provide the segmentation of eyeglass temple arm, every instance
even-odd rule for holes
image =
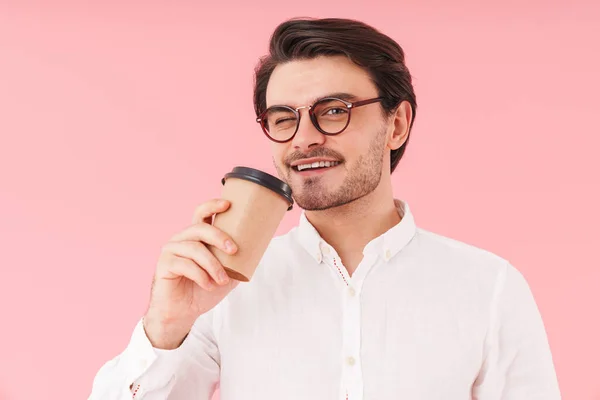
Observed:
[[[353,108],[362,106],[374,103],[380,101],[384,99],[383,97],[380,97],[372,99],[359,101],[352,103],[350,108]]]

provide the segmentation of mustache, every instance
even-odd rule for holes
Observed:
[[[322,157],[325,158],[331,158],[335,160],[340,162],[344,161],[344,157],[339,153],[333,150],[325,148],[317,148],[307,153],[305,153],[298,151],[296,151],[287,156],[284,161],[288,166],[293,162],[305,159]]]

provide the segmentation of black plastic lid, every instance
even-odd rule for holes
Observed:
[[[259,170],[251,168],[238,166],[234,168],[231,172],[227,173],[222,180],[222,184],[225,184],[226,179],[231,178],[235,178],[242,179],[256,183],[273,191],[285,198],[290,204],[288,211],[292,209],[293,207],[292,191],[289,185],[277,178],[269,174]]]

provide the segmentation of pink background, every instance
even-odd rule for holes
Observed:
[[[251,97],[253,68],[276,24],[291,16],[336,16],[362,19],[397,39],[406,51],[420,107],[408,151],[394,177],[396,196],[408,201],[421,227],[483,247],[511,260],[527,276],[544,318],[565,400],[600,400],[600,324],[598,313],[600,298],[599,136],[600,7],[597,2],[499,1],[494,3],[464,2],[351,2],[310,0],[298,2],[213,2],[208,6],[193,1],[66,4],[62,2],[36,4],[0,2],[0,311],[0,399],[86,399],[96,370],[125,347],[135,324],[145,310],[151,277],[161,245],[173,234],[189,224],[196,204],[220,194],[220,176],[237,163],[273,171],[269,147],[254,119]],[[284,232],[297,222],[298,210],[289,214],[278,232]]]

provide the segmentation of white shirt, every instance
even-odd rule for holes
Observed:
[[[303,213],[298,227],[272,240],[251,282],[238,285],[218,306],[198,319],[189,335],[177,350],[154,350],[139,322],[125,351],[99,369],[90,399],[140,399],[209,400],[219,384],[221,400],[435,400],[550,400],[561,399],[543,322],[526,280],[507,260],[481,249],[417,228],[407,203],[396,200],[401,222],[363,248],[364,258],[350,278],[335,250],[322,239]]]

